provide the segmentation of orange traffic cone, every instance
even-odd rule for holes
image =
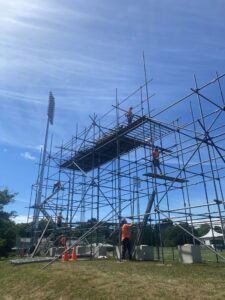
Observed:
[[[71,261],[76,261],[77,260],[76,247],[77,246],[74,246],[72,252]]]
[[[65,245],[65,249],[62,257],[62,261],[68,261],[69,258],[67,248]]]

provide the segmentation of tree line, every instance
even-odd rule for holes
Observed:
[[[157,246],[174,247],[188,243],[193,243],[193,238],[191,236],[170,220],[164,218],[160,223],[152,224],[147,224],[144,229],[141,224],[134,224],[132,231],[132,241],[135,245],[139,232],[143,229],[141,243],[148,245]],[[28,237],[31,233],[32,223],[26,223],[16,224],[14,220],[16,213],[15,211],[8,212],[4,211],[5,206],[14,201],[16,194],[14,193],[10,193],[8,189],[0,190],[0,257],[7,257],[12,252],[12,248],[16,246],[16,237]],[[115,245],[119,243],[119,229],[118,224],[108,223],[102,223],[100,222],[97,230],[93,232],[87,238],[88,242],[92,243],[94,242],[103,243],[107,243]],[[77,224],[75,229],[70,231],[64,230],[69,234],[70,238],[76,239],[80,237],[88,230],[94,226],[97,222],[97,221],[94,217],[86,222],[80,223]],[[187,223],[180,223],[181,226],[194,235],[198,237],[207,233],[210,229],[209,224],[202,224],[196,228]],[[47,221],[41,220],[39,223],[39,232],[42,232],[45,226]],[[218,232],[222,232],[221,227],[215,225],[214,230]],[[49,231],[46,231],[45,237],[49,236]],[[54,226],[50,225],[49,230],[53,230]],[[58,235],[64,232],[58,231]]]

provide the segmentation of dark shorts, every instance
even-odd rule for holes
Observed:
[[[160,164],[158,159],[154,159],[153,161],[153,165],[156,167],[159,167]]]

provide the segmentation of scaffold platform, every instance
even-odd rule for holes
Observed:
[[[157,174],[151,173],[147,173],[142,175],[145,176],[155,178],[166,180],[171,181],[182,183],[187,182],[187,180],[181,178],[177,178],[164,175]]]
[[[61,168],[66,168],[76,170],[82,170],[87,172],[104,164],[139,147],[144,146],[152,147],[153,145],[150,138],[152,136],[151,129],[154,133],[154,140],[160,137],[156,133],[160,131],[160,135],[165,135],[171,132],[173,129],[161,124],[158,122],[149,118],[146,116],[142,116],[137,119],[133,122],[125,127],[121,126],[117,129],[113,129],[107,133],[97,140],[93,146],[86,147],[81,149],[70,159],[66,160],[61,164]]]

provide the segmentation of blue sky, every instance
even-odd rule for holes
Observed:
[[[115,91],[117,87],[119,99],[123,99],[144,82],[142,52],[145,52],[148,77],[154,79],[151,85],[152,90],[156,95],[153,106],[159,108],[187,94],[194,85],[193,74],[195,73],[202,84],[215,76],[215,72],[223,73],[225,69],[225,23],[224,18],[225,4],[224,0],[200,0],[196,1],[174,0],[105,1],[101,0],[53,0],[0,0],[0,91],[1,107],[0,130],[0,188],[7,186],[12,192],[18,192],[15,203],[8,209],[14,209],[22,216],[26,215],[29,202],[31,184],[35,182],[37,174],[37,166],[40,148],[43,143],[46,123],[46,114],[49,90],[53,92],[56,102],[55,124],[51,128],[51,132],[54,136],[54,145],[59,145],[64,140],[68,140],[75,131],[76,123],[83,129],[90,120],[88,116],[96,112],[99,116],[111,108],[115,101]]]

